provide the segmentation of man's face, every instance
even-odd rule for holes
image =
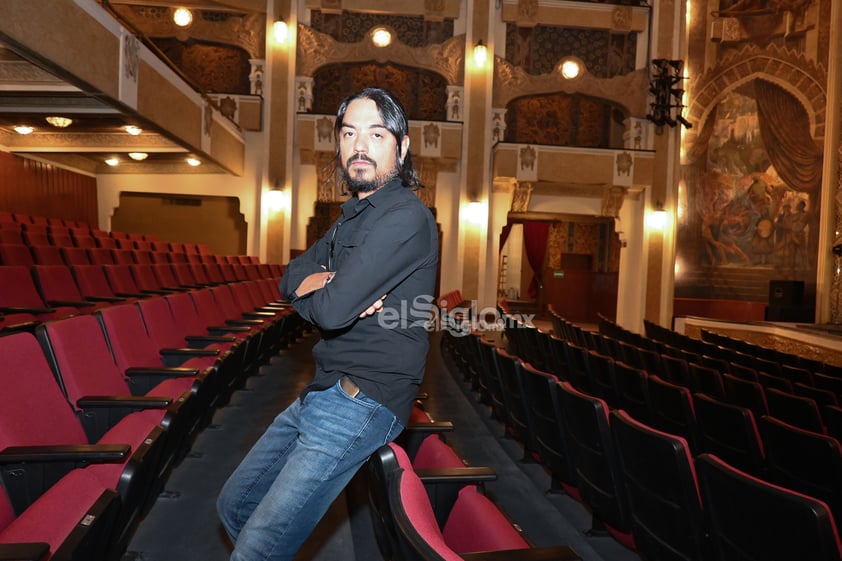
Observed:
[[[385,126],[375,102],[369,99],[356,99],[349,104],[344,115],[339,135],[339,143],[340,159],[347,183],[352,193],[368,194],[378,189],[398,174],[399,164],[397,157],[397,143],[395,137]],[[401,159],[405,156],[409,140],[405,137],[401,147]]]

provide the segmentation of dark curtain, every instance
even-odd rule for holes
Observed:
[[[525,248],[528,261],[534,272],[532,280],[529,287],[528,292],[530,298],[536,298],[538,294],[538,289],[543,271],[543,266],[550,227],[550,222],[523,222]]]
[[[765,80],[757,79],[753,82],[758,111],[759,127],[766,150],[775,169],[783,181],[791,188],[801,192],[809,193],[814,205],[821,186],[823,155],[810,134],[808,117],[804,108],[798,100],[781,88]]]
[[[513,225],[511,222],[507,222],[507,224],[502,228],[501,233],[499,237],[499,252],[503,249],[512,229]]]

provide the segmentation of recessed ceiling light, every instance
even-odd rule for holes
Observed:
[[[194,157],[189,157],[187,158],[186,159],[186,163],[194,167],[201,165],[202,161]]]
[[[74,122],[69,118],[58,116],[49,116],[44,119],[51,125],[60,128],[65,128]]]
[[[113,167],[118,165],[119,163],[119,159],[115,157],[110,157],[105,160],[106,164]]]
[[[193,18],[193,14],[189,9],[181,7],[176,9],[173,14],[173,20],[176,25],[180,27],[185,27],[189,26],[192,22]]]
[[[26,125],[18,125],[13,127],[14,130],[19,134],[23,135],[27,135],[33,132],[34,128],[30,126]]]
[[[127,125],[122,128],[130,135],[136,136],[142,133],[142,129],[134,125]]]
[[[145,160],[148,156],[148,154],[143,152],[131,152],[127,155],[132,159],[138,161],[140,161]]]

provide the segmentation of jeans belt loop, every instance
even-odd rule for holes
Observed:
[[[347,376],[343,376],[340,381],[340,384],[344,392],[351,397],[355,397],[359,394],[360,390],[358,386]]]

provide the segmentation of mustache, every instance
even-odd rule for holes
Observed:
[[[375,166],[376,166],[376,162],[363,154],[356,154],[349,158],[346,162],[346,166],[350,166],[353,162],[358,161],[363,161]]]

